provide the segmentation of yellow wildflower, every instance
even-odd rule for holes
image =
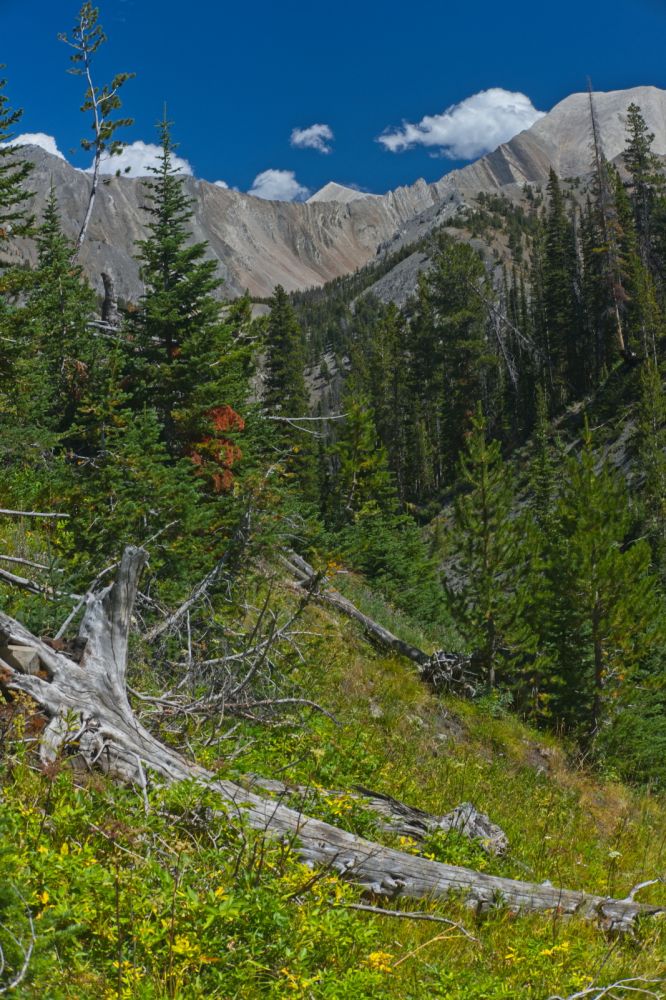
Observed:
[[[389,973],[392,971],[392,967],[390,963],[393,957],[391,953],[381,951],[377,951],[369,954],[367,958],[367,965],[375,971]]]

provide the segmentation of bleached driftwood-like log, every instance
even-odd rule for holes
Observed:
[[[217,793],[229,814],[243,817],[252,828],[293,841],[305,864],[328,867],[376,895],[439,898],[458,892],[480,913],[500,904],[516,911],[555,911],[601,921],[608,928],[630,930],[637,916],[666,913],[666,906],[649,906],[630,899],[620,900],[499,877],[414,856],[347,832],[225,780],[221,780],[159,741],[136,719],[127,697],[126,674],[131,616],[146,551],[129,547],[123,555],[115,583],[89,596],[78,636],[87,643],[80,664],[52,648],[10,617],[0,611],[0,642],[33,647],[41,660],[43,676],[27,675],[10,666],[3,667],[3,680],[10,690],[27,692],[50,718],[43,754],[47,760],[71,747],[86,764],[144,788],[147,774],[170,784],[187,779]]]
[[[282,782],[253,775],[247,775],[247,787],[254,788],[279,796],[296,796],[300,798],[299,807],[307,809],[309,801],[314,801],[322,794],[327,797],[345,795],[354,799],[379,817],[379,830],[408,838],[421,843],[434,833],[456,831],[477,842],[488,854],[499,855],[506,853],[509,843],[505,832],[470,803],[463,803],[445,815],[437,816],[406,804],[390,796],[354,784],[351,792],[343,791],[322,790],[306,786],[290,786]]]
[[[383,626],[363,613],[349,600],[331,586],[328,580],[324,577],[313,594],[313,598],[331,607],[360,624],[369,638],[386,650],[404,657],[415,663],[422,679],[436,691],[452,690],[463,696],[473,696],[478,685],[478,677],[474,669],[475,656],[438,650],[431,655],[396,636]],[[282,560],[284,565],[299,582],[300,586],[312,586],[316,578],[315,571],[306,560],[292,552]]]

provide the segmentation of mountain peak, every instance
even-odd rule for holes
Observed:
[[[337,202],[342,204],[346,204],[363,198],[379,196],[365,192],[333,182],[329,182],[314,194],[307,200],[307,204],[321,202]]]

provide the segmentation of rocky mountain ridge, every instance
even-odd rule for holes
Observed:
[[[526,184],[543,185],[552,166],[563,178],[587,174],[591,162],[588,93],[569,96],[532,127],[475,162],[431,184],[421,180],[383,195],[371,195],[331,182],[304,203],[271,202],[189,177],[184,181],[194,209],[193,238],[208,241],[211,256],[218,259],[227,295],[235,296],[248,290],[253,297],[267,297],[278,283],[291,290],[317,286],[366,264],[378,254],[419,238],[457,214],[461,206],[480,192],[502,192],[519,199]],[[121,300],[134,301],[142,294],[134,243],[145,237],[145,180],[109,176],[101,186],[82,260],[94,284],[101,290],[101,272],[113,274]],[[650,86],[593,95],[606,156],[615,160],[624,146],[626,110],[630,102],[638,103],[655,138],[654,151],[666,155],[666,92]],[[68,233],[76,234],[90,185],[90,176],[39,148],[27,146],[23,152],[35,165],[32,180],[35,213],[39,217],[51,184],[55,186]],[[34,247],[26,242],[18,251],[25,259],[34,259]]]

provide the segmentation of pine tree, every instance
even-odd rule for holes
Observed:
[[[649,132],[639,106],[632,102],[627,109],[627,143],[624,153],[624,162],[631,179],[631,196],[640,258],[645,268],[654,267],[653,218],[656,202],[664,193],[664,181],[660,163],[652,148],[655,136]]]
[[[486,316],[483,297],[486,275],[482,261],[470,246],[442,237],[430,269],[419,285],[417,309],[412,324],[414,362],[411,384],[422,401],[421,414],[427,425],[427,431],[435,462],[435,483],[439,487],[454,480],[458,457],[463,446],[464,429],[473,409],[474,401],[488,396],[489,384],[497,369],[497,358],[489,347],[486,334]]]
[[[654,566],[662,580],[666,580],[666,401],[661,373],[658,366],[653,359],[648,359],[641,368],[641,394],[638,416],[638,469],[643,478],[640,499],[648,538],[652,548]]]
[[[31,164],[17,157],[17,148],[11,145],[15,127],[22,117],[22,111],[12,109],[4,92],[6,80],[0,78],[0,249],[10,236],[15,237],[29,232],[32,220],[27,209],[27,202],[32,196],[25,186],[33,168]]]
[[[562,494],[557,507],[557,534],[552,546],[549,572],[551,596],[542,625],[545,644],[550,648],[557,684],[553,693],[555,715],[588,740],[596,733],[622,687],[664,638],[664,606],[656,578],[650,569],[651,553],[646,540],[630,541],[634,518],[630,510],[624,481],[605,463],[599,468],[590,433],[586,428],[581,456],[571,456],[566,465]]]
[[[129,319],[129,331],[135,348],[131,369],[131,394],[138,411],[147,408],[157,411],[169,451],[175,456],[201,454],[201,444],[207,442],[213,486],[228,483],[225,447],[237,448],[236,439],[245,422],[236,411],[247,402],[250,353],[234,323],[224,319],[222,302],[216,295],[222,281],[216,276],[217,262],[207,258],[207,244],[190,242],[189,225],[193,209],[173,161],[175,149],[168,120],[160,122],[161,152],[157,167],[151,168],[154,178],[146,182],[148,197],[148,238],[138,243],[138,258],[145,287],[138,311]],[[222,432],[220,462],[213,456],[211,438]],[[222,409],[230,409],[224,429],[217,427]]]
[[[277,285],[270,303],[271,309],[266,332],[266,381],[264,393],[264,404],[269,415],[275,418],[274,442],[284,457],[287,474],[296,478],[303,498],[312,502],[318,500],[318,478],[312,425],[304,420],[299,424],[298,419],[309,416],[309,403],[304,374],[305,356],[302,333],[295,312],[283,287]]]
[[[369,316],[361,335],[360,308],[355,316],[357,338],[352,345],[351,364],[355,379],[363,384],[373,411],[378,434],[387,452],[390,467],[394,475],[399,495],[403,499],[414,499],[412,492],[413,485],[408,476],[409,453],[411,435],[410,410],[414,404],[409,384],[409,357],[407,347],[409,339],[405,317],[395,304],[383,305],[376,300],[369,302],[367,295],[362,301],[362,308],[368,310]]]
[[[547,396],[542,386],[537,386],[536,399],[536,418],[533,438],[535,451],[530,467],[531,504],[536,522],[544,537],[550,537],[554,523],[554,514],[557,495],[557,467],[554,453],[549,441]]]
[[[352,567],[361,572],[395,605],[425,624],[448,622],[444,596],[434,560],[428,554],[420,532],[412,518],[401,512],[397,491],[389,466],[388,456],[380,441],[368,399],[352,387],[342,402],[346,417],[332,451],[334,487],[328,503],[329,524],[335,531],[332,541]]]
[[[75,262],[75,247],[63,234],[55,191],[52,187],[44,211],[43,221],[36,234],[38,264],[31,281],[25,308],[22,312],[24,320],[24,346],[21,360],[28,368],[32,367],[30,394],[36,418],[61,433],[72,428],[80,403],[94,395],[103,362],[100,340],[95,339],[88,324],[96,308],[95,296],[80,267]]]
[[[502,459],[499,442],[487,440],[486,421],[478,404],[460,463],[460,485],[464,489],[456,503],[451,535],[456,577],[460,585],[453,589],[464,633],[472,645],[488,686],[493,687],[498,683],[519,688],[522,663],[535,652],[536,638],[529,624],[528,606],[531,598],[530,558],[525,541],[525,524],[514,516],[514,490],[509,472]]]
[[[590,386],[597,385],[611,364],[615,347],[615,332],[610,323],[605,253],[601,248],[603,243],[598,209],[589,196],[581,212],[580,233],[582,272],[581,286],[583,317],[585,332],[587,381]]]
[[[352,388],[343,399],[345,417],[336,442],[332,448],[334,492],[331,507],[334,519],[342,524],[354,521],[360,512],[369,505],[385,514],[395,513],[398,507],[397,494],[389,466],[387,451],[380,442],[369,400]]]

